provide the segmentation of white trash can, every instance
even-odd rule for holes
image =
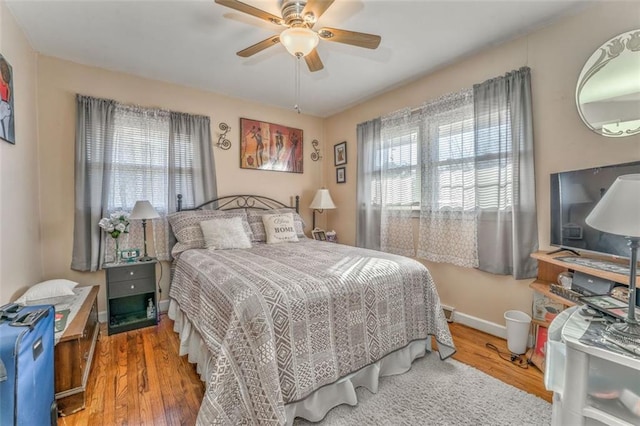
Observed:
[[[507,345],[508,349],[511,353],[520,355],[526,352],[531,321],[531,317],[527,314],[523,312],[515,310],[509,310],[504,313],[504,317],[506,321],[507,337]]]

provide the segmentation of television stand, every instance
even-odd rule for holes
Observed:
[[[560,248],[546,253],[547,255],[551,255],[556,254],[561,252],[566,251],[570,252],[576,255],[576,256],[580,256],[580,253],[572,249],[566,248]]]

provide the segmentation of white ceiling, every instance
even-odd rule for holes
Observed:
[[[280,44],[246,59],[236,56],[236,52],[281,31],[280,27],[217,4],[212,0],[135,0],[114,1],[94,0],[7,0],[9,8],[35,49],[40,53],[76,62],[183,85],[285,108],[293,108],[295,59]],[[325,66],[323,70],[311,74],[302,62],[300,105],[303,113],[325,117],[345,109],[391,88],[415,79],[459,58],[533,30],[585,7],[587,0],[506,0],[498,1],[472,0],[468,1],[336,0],[316,24],[315,29],[325,26],[382,35],[382,41],[377,51],[321,40],[318,51]],[[279,16],[280,0],[245,0],[249,4]]]

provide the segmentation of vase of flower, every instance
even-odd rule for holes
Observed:
[[[116,237],[114,242],[115,248],[115,254],[114,259],[115,259],[114,263],[120,263],[119,248],[119,239],[117,238]]]
[[[100,228],[101,228],[111,236],[114,240],[115,252],[114,263],[119,263],[120,256],[119,255],[119,238],[121,234],[129,232],[129,213],[123,211],[119,211],[110,214],[109,218],[102,218],[99,223]]]

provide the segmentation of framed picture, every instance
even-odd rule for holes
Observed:
[[[296,173],[303,173],[303,130],[251,119],[240,118],[240,167],[247,169],[267,170]]]
[[[315,240],[326,241],[327,239],[326,234],[324,230],[319,229],[315,228],[317,229],[312,230],[312,235]]]
[[[340,167],[336,169],[336,182],[339,183],[345,183],[346,181],[346,172],[345,167]]]
[[[13,79],[12,68],[8,61],[0,53],[0,138],[12,144],[15,144],[14,94],[13,89]]]
[[[140,249],[135,248],[137,249],[125,249],[120,251],[120,259],[127,262],[131,263],[136,261],[140,256]]]
[[[337,166],[347,164],[347,159],[346,140],[335,145],[334,146],[334,165]]]

